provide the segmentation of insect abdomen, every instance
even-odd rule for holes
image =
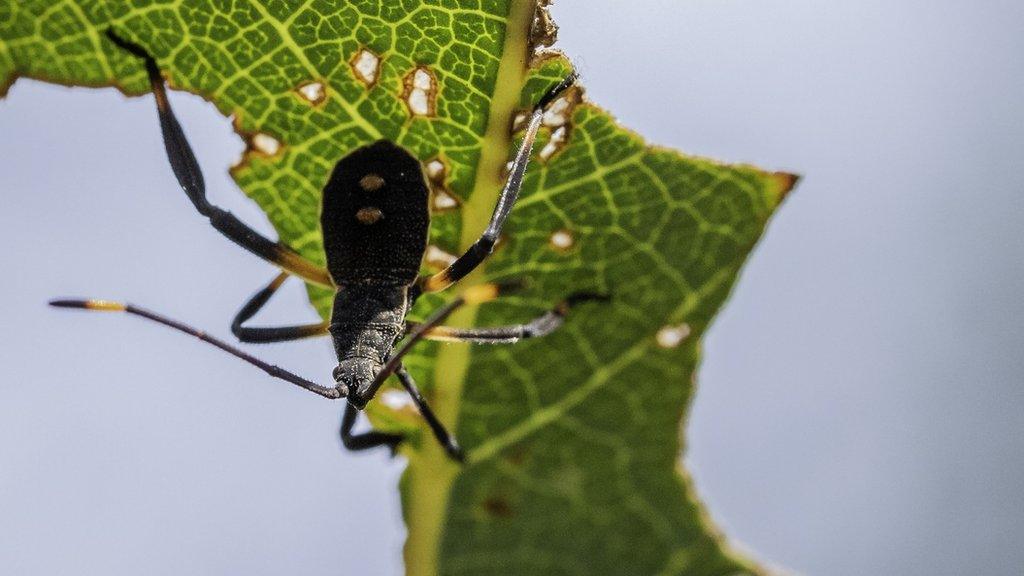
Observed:
[[[367,284],[396,286],[412,284],[416,279],[426,247],[429,224],[429,191],[419,161],[404,149],[387,140],[382,140],[355,150],[337,163],[323,192],[321,223],[328,268],[335,283],[339,285]]]

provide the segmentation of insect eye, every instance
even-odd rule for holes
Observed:
[[[362,224],[367,225],[371,225],[380,220],[383,216],[382,210],[373,206],[362,208],[356,212],[356,219]]]

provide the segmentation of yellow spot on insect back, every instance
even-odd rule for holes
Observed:
[[[371,192],[377,191],[385,185],[384,179],[377,175],[372,173],[364,176],[359,180],[359,185],[364,191]]]
[[[362,224],[367,225],[372,225],[379,221],[383,216],[382,211],[378,208],[372,206],[363,208],[357,211],[356,216],[357,220]]]

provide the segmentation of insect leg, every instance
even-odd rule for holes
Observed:
[[[359,412],[357,408],[351,404],[347,404],[342,420],[340,431],[340,437],[345,448],[354,451],[358,451],[370,449],[384,445],[389,447],[393,454],[404,438],[402,435],[371,431],[355,435],[351,433]]]
[[[278,378],[330,399],[342,398],[347,394],[347,390],[319,385],[277,366],[269,364],[225,342],[187,325],[148,310],[132,305],[102,300],[66,299],[59,299],[48,302],[54,307],[113,312],[123,312],[144,318],[193,336],[261,369],[272,377]]]
[[[401,363],[394,372],[405,389],[409,393],[420,412],[430,427],[435,437],[451,458],[460,462],[464,461],[464,455],[461,448],[445,427],[438,419],[419,390],[414,380]]]
[[[466,342],[478,344],[513,344],[524,338],[540,337],[551,333],[561,326],[572,307],[582,302],[609,299],[604,295],[589,293],[578,293],[569,296],[551,310],[524,324],[507,326],[475,328],[456,328],[444,326],[436,326],[426,331],[424,337],[430,340],[450,342]]]
[[[502,228],[514,205],[519,193],[532,149],[533,144],[542,122],[545,107],[567,89],[573,85],[577,78],[577,74],[573,72],[545,94],[535,107],[528,120],[522,143],[517,151],[507,178],[488,226],[479,239],[461,256],[446,269],[421,281],[421,287],[424,292],[433,292],[443,290],[467,275],[486,259],[492,251],[500,235]]]
[[[324,335],[328,333],[329,322],[325,322],[277,327],[248,327],[242,325],[254,316],[269,300],[277,290],[290,275],[285,272],[281,272],[265,287],[250,298],[236,315],[231,326],[232,333],[242,342],[253,343],[266,343],[296,340],[304,338]]]
[[[203,175],[184,133],[171,108],[161,74],[154,58],[140,46],[118,36],[109,28],[106,35],[117,46],[144,60],[157,107],[166,152],[173,171],[179,183],[197,210],[210,221],[212,226],[241,247],[291,273],[313,283],[328,286],[334,285],[326,269],[314,264],[283,244],[272,241],[255,231],[232,214],[212,204],[207,200]]]

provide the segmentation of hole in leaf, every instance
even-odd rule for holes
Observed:
[[[317,105],[324,101],[326,96],[326,92],[324,84],[317,81],[313,81],[300,86],[296,89],[301,98],[313,105]]]
[[[435,245],[429,245],[425,253],[424,259],[427,265],[432,268],[439,270],[446,268],[454,262],[458,257],[445,251]]]
[[[277,154],[282,147],[281,141],[265,133],[255,133],[250,140],[251,148],[255,151],[266,156],[273,156]]]
[[[428,177],[435,183],[439,182],[443,182],[446,174],[446,168],[443,162],[437,159],[427,162],[426,168]]]
[[[432,73],[426,67],[419,67],[408,74],[404,81],[404,91],[402,97],[405,101],[410,112],[414,116],[434,116],[436,109],[437,83]]]
[[[545,162],[548,160],[564,146],[567,138],[567,128],[563,125],[553,131],[548,141],[539,153],[538,155],[540,160]]]
[[[514,133],[519,131],[525,128],[529,116],[527,113],[520,111],[515,114],[512,123],[512,132]]]
[[[372,87],[376,82],[378,77],[380,65],[380,57],[367,49],[363,48],[348,62],[357,78],[368,87]]]
[[[560,127],[566,124],[573,107],[571,101],[565,96],[561,96],[551,103],[545,111],[543,117],[543,125],[554,128]]]
[[[457,198],[446,191],[442,189],[438,189],[434,193],[432,201],[432,207],[435,212],[442,212],[452,210],[459,206],[459,202]]]

